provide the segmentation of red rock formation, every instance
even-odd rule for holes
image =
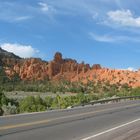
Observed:
[[[36,58],[24,59],[4,58],[1,60],[4,65],[5,71],[9,77],[16,73],[19,75],[22,80],[44,80],[49,78],[51,80],[59,80],[63,79],[68,80],[73,82],[74,81],[80,80],[85,83],[89,80],[95,81],[108,82],[108,81],[112,84],[117,84],[117,83],[121,84],[121,85],[126,83],[130,86],[135,87],[140,87],[140,70],[138,71],[118,70],[103,68],[98,64],[93,65],[91,68],[89,64],[80,63],[79,65],[76,60],[68,59],[64,59],[62,58],[62,54],[57,52],[55,55],[53,60],[49,62],[43,61],[40,59]]]
[[[92,69],[97,69],[95,70],[100,69],[101,69],[101,68],[100,64],[94,64],[92,67]]]

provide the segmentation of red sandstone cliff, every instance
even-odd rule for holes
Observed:
[[[118,84],[122,85],[127,83],[129,86],[136,87],[140,86],[140,71],[135,71],[109,69],[107,68],[103,68],[98,64],[93,65],[91,68],[89,64],[80,63],[79,65],[76,60],[70,59],[63,59],[61,53],[56,53],[53,60],[49,62],[43,61],[42,60],[37,58],[23,59],[5,58],[1,59],[1,60],[4,65],[5,72],[6,72],[9,77],[15,74],[15,73],[19,75],[22,80],[43,80],[48,79],[58,81],[62,79],[68,80],[74,82],[72,81],[77,81],[79,80],[85,83],[89,80],[92,81],[109,82],[112,84]]]

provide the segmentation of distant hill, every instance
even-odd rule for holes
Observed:
[[[13,53],[9,52],[5,50],[3,50],[0,46],[0,67],[10,66],[10,67],[15,65],[17,62],[18,60],[18,62],[23,58],[21,58]]]
[[[3,50],[0,46],[0,59],[7,58],[21,59],[21,58],[13,53],[9,52],[5,50]]]

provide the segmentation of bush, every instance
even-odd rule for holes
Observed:
[[[32,112],[45,111],[46,109],[46,107],[42,99],[38,96],[36,97],[31,96],[27,97],[20,102],[19,105],[19,110],[21,113],[26,112]]]
[[[17,114],[18,112],[18,110],[16,106],[15,105],[11,105],[10,102],[7,106],[5,105],[2,106],[2,110],[5,111],[3,113],[4,115]]]
[[[3,92],[0,92],[0,115],[1,115],[5,114],[4,115],[17,114],[18,112],[18,102],[16,102],[16,101],[12,99],[8,99],[4,94]]]

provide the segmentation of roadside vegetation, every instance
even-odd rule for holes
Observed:
[[[3,93],[6,91],[1,90],[0,93],[0,115],[5,115],[22,113],[27,112],[36,112],[49,110],[58,109],[63,109],[77,105],[84,104],[94,100],[96,100],[113,97],[132,96],[136,96],[140,95],[140,88],[131,88],[125,85],[119,89],[114,85],[105,85],[103,87],[101,83],[100,87],[98,84],[97,86],[87,85],[84,86],[80,84],[79,88],[75,86],[75,90],[73,86],[72,89],[73,94],[74,92],[78,93],[74,96],[62,96],[57,93],[59,92],[56,92],[56,96],[46,96],[45,98],[41,98],[39,95],[35,96],[30,96],[30,95],[24,98],[18,99],[9,98]],[[63,89],[64,88],[56,87],[59,89]],[[57,90],[60,92],[63,92],[59,90]],[[78,84],[77,82],[76,85]]]

